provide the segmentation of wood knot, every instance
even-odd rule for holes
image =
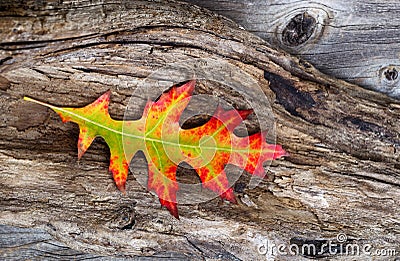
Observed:
[[[295,15],[285,27],[282,32],[282,42],[287,46],[293,47],[298,46],[306,42],[312,36],[315,31],[317,22],[315,18],[306,12]]]
[[[396,68],[389,68],[387,69],[383,72],[383,73],[385,77],[388,80],[386,81],[392,82],[396,81],[398,78],[398,72]]]
[[[380,91],[389,95],[389,96],[396,97],[400,97],[400,76],[399,78],[400,66],[390,65],[384,67],[380,69],[379,74],[380,81],[382,88],[378,91]]]
[[[109,228],[116,229],[125,230],[129,230],[134,228],[136,224],[136,216],[134,208],[134,206],[124,206],[116,212],[114,216],[111,220],[108,225]]]
[[[295,6],[292,10],[288,9],[281,13],[281,16],[274,24],[278,25],[274,28],[275,39],[281,48],[291,53],[298,54],[306,53],[318,42],[319,42],[324,33],[327,26],[333,18],[333,12],[324,6],[315,6],[299,7]]]

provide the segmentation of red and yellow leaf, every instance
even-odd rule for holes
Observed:
[[[279,158],[287,154],[280,145],[265,143],[265,133],[261,132],[247,137],[237,137],[232,131],[253,111],[249,110],[238,111],[234,110],[226,111],[219,106],[211,119],[203,125],[192,129],[182,129],[179,125],[179,119],[189,102],[195,87],[195,81],[190,81],[179,87],[174,86],[167,92],[162,94],[156,102],[148,102],[140,119],[135,121],[120,121],[112,119],[107,111],[110,99],[110,91],[105,93],[92,103],[82,108],[62,108],[51,105],[27,97],[23,99],[49,107],[59,114],[63,122],[71,121],[77,123],[80,128],[78,143],[78,155],[80,159],[96,137],[102,137],[108,145],[111,153],[109,170],[112,174],[117,187],[124,193],[128,170],[129,162],[138,151],[143,151],[148,163],[148,189],[155,192],[158,196],[161,204],[167,208],[173,216],[179,219],[176,194],[179,189],[179,185],[176,179],[177,166],[182,162],[188,163],[195,169],[201,180],[204,187],[216,192],[221,198],[235,203],[236,199],[224,169],[227,164],[233,164],[254,175],[264,177],[265,173],[263,166],[265,161]]]

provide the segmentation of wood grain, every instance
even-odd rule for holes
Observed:
[[[1,1],[0,6],[0,58],[0,138],[0,223],[4,225],[39,229],[73,250],[99,256],[144,257],[231,260],[266,260],[257,249],[264,242],[304,245],[311,241],[318,244],[335,239],[338,233],[345,233],[351,242],[373,245],[374,249],[394,249],[399,246],[399,207],[400,101],[321,74],[308,63],[267,46],[264,41],[242,29],[232,22],[203,9],[187,4],[167,1],[101,2],[92,1],[50,2],[27,2]],[[21,97],[30,96],[60,106],[82,106],[92,101],[109,88],[112,92],[110,112],[113,117],[121,119],[132,93],[148,75],[171,63],[194,58],[207,58],[228,63],[249,75],[262,89],[271,106],[276,122],[276,139],[291,155],[285,159],[273,162],[268,169],[268,178],[255,188],[248,188],[249,176],[244,174],[234,186],[239,202],[237,206],[216,199],[193,205],[179,205],[181,220],[175,220],[139,182],[147,173],[142,157],[136,158],[128,179],[126,196],[119,194],[107,170],[109,157],[108,147],[98,138],[80,162],[76,158],[77,125],[62,123],[56,114],[43,107],[24,102]],[[202,79],[198,81],[197,91],[217,96],[238,107],[249,106],[246,102],[222,85]],[[314,257],[347,260],[340,254],[324,253],[320,255],[297,256],[303,259]],[[183,181],[190,182],[196,178],[188,171],[182,170]],[[293,256],[279,256],[280,260],[292,260]],[[354,258],[364,260],[370,256],[363,254]],[[2,248],[1,255],[13,254]],[[56,250],[45,250],[60,257]],[[257,125],[249,120],[250,128]]]
[[[238,0],[230,1],[220,0],[214,1],[188,0],[186,1],[206,8],[229,18],[241,25],[242,27],[266,40],[270,45],[287,51],[298,56],[307,61],[323,72],[341,79],[358,84],[367,88],[385,93],[394,97],[400,98],[400,64],[399,60],[400,44],[400,34],[398,29],[400,25],[400,6],[398,1],[389,1],[379,2],[370,0],[364,1],[347,1],[343,0],[325,1],[303,1],[291,0],[287,1],[263,0]],[[294,37],[291,43],[287,41],[288,35]],[[303,34],[303,41],[296,41],[296,36],[300,39]],[[310,17],[314,20],[314,24],[310,22]],[[292,25],[295,20],[297,26]]]

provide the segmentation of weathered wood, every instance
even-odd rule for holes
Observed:
[[[386,93],[394,97],[400,98],[400,64],[399,60],[400,44],[400,34],[398,29],[400,25],[400,6],[398,1],[385,1],[379,2],[371,0],[361,1],[334,0],[328,1],[302,1],[292,0],[284,1],[262,0],[235,0],[231,1],[221,0],[212,1],[192,0],[187,1],[216,12],[230,18],[247,30],[259,36],[267,41],[273,46],[283,49],[304,59],[323,72],[368,88]]]
[[[256,249],[266,240],[278,243],[304,245],[311,241],[320,244],[334,238],[340,231],[359,244],[372,244],[375,249],[394,249],[399,246],[399,208],[400,104],[398,100],[323,75],[307,63],[266,46],[262,40],[239,28],[233,23],[210,12],[187,4],[165,1],[104,2],[89,1],[17,3],[3,0],[0,4],[0,61],[0,161],[1,202],[0,223],[6,225],[41,228],[72,249],[99,255],[128,256],[172,256],[192,259],[209,258],[228,260],[266,260]],[[62,106],[81,106],[92,101],[107,89],[113,90],[110,112],[115,118],[122,118],[131,94],[149,74],[170,63],[198,57],[225,61],[244,71],[261,86],[272,107],[276,122],[277,141],[290,153],[290,157],[272,163],[268,170],[269,178],[253,189],[248,188],[248,175],[241,176],[235,188],[240,204],[234,205],[216,199],[195,205],[180,205],[181,220],[176,220],[160,207],[157,199],[138,183],[146,174],[142,159],[138,158],[128,179],[126,196],[120,195],[107,172],[108,150],[100,139],[95,142],[78,164],[76,157],[77,126],[63,123],[48,109],[22,101],[22,97],[27,95]],[[210,81],[199,80],[198,91],[215,94],[238,107],[248,106],[224,87]],[[340,254],[323,253],[316,256],[340,259]],[[196,178],[187,171],[182,170],[188,182]],[[370,256],[363,254],[354,259],[364,260]],[[292,256],[281,256],[281,260],[289,260]]]
[[[103,257],[90,254],[85,254],[70,248],[61,243],[54,240],[50,234],[43,230],[35,228],[18,228],[0,225],[0,255],[3,260],[20,260],[45,259],[47,260],[60,258],[72,260],[83,260],[87,259],[96,260],[101,260]]]

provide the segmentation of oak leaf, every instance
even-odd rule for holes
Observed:
[[[176,194],[179,188],[176,178],[177,167],[182,161],[190,164],[196,171],[202,182],[203,186],[215,192],[222,198],[234,203],[236,202],[235,196],[229,183],[224,169],[227,164],[234,164],[254,175],[265,177],[263,162],[287,155],[280,145],[265,143],[265,132],[261,132],[245,137],[238,137],[232,132],[253,110],[228,110],[218,107],[210,120],[201,126],[190,129],[182,129],[179,124],[179,119],[189,102],[195,87],[195,81],[190,81],[180,87],[174,86],[167,92],[163,93],[156,102],[150,101],[146,104],[142,117],[138,120],[130,121],[121,121],[112,119],[108,112],[110,97],[110,90],[105,93],[92,103],[82,108],[63,108],[50,105],[27,97],[23,99],[49,107],[59,114],[63,122],[71,121],[78,124],[80,128],[78,143],[78,158],[81,158],[96,137],[102,137],[108,145],[111,153],[109,169],[119,190],[125,192],[125,187],[130,161],[138,151],[143,151],[148,163],[148,189],[155,192],[158,196],[161,204],[166,207],[174,217],[179,218],[178,214]]]

